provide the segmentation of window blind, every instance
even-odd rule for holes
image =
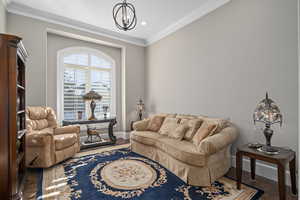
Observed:
[[[86,54],[74,54],[67,56],[64,60],[64,91],[64,102],[64,120],[76,120],[78,117],[78,112],[81,111],[86,119],[89,112],[89,102],[85,102],[82,98],[83,95],[91,90],[93,90],[98,93],[103,97],[100,102],[96,102],[97,106],[95,112],[96,117],[101,118],[104,114],[103,109],[103,105],[111,106],[112,101],[111,90],[112,79],[111,68],[111,64],[107,61],[102,58],[98,57],[94,55]]]

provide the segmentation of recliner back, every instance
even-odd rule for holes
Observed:
[[[26,110],[26,123],[27,129],[32,130],[41,130],[47,128],[56,128],[57,126],[56,116],[54,111],[52,108],[48,107],[27,107]]]

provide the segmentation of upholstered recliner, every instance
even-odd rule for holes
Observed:
[[[80,126],[72,126],[58,127],[57,125],[56,116],[52,108],[48,107],[27,107],[26,112],[26,124],[27,128],[26,141],[26,166],[33,168],[45,168],[49,167],[75,155],[80,149],[80,139],[79,135],[80,131]]]

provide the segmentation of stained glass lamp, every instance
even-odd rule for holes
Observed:
[[[254,112],[253,116],[254,124],[256,124],[256,122],[260,122],[265,124],[265,128],[263,132],[265,136],[266,140],[266,145],[261,147],[259,150],[265,153],[270,154],[277,154],[280,152],[276,148],[271,146],[271,139],[273,134],[273,130],[271,129],[271,125],[278,123],[282,126],[282,115],[279,108],[275,103],[273,100],[268,97],[268,93],[266,93],[266,95],[265,99],[261,100],[258,104]]]
[[[88,120],[96,120],[95,114],[94,113],[96,106],[96,102],[94,101],[99,100],[99,102],[102,98],[102,96],[96,92],[92,90],[93,91],[88,92],[87,94],[83,95],[83,99],[86,101],[91,101],[90,103],[91,115]]]

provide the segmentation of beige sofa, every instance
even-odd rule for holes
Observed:
[[[26,112],[26,123],[27,127],[26,142],[26,166],[33,168],[46,168],[58,163],[66,159],[71,157],[80,151],[80,139],[79,135],[80,131],[80,126],[72,126],[58,127],[55,114],[52,108],[46,107],[27,107]]]
[[[229,169],[231,165],[230,150],[231,145],[236,139],[239,133],[232,123],[228,122],[226,124],[218,133],[207,137],[201,141],[199,145],[195,145],[191,140],[177,140],[153,131],[147,131],[147,127],[149,123],[150,119],[146,119],[133,124],[134,131],[132,131],[130,136],[131,148],[132,151],[145,156],[153,160],[158,162],[176,175],[188,184],[198,186],[210,186],[214,181],[223,176]],[[183,119],[198,119],[205,120],[210,119],[200,116],[169,115],[168,117],[173,117]]]

